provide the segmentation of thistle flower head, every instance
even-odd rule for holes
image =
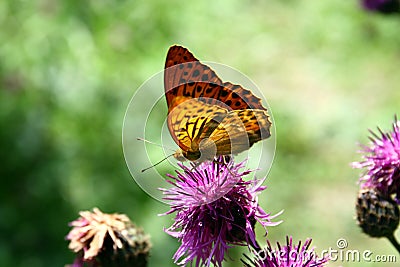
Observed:
[[[387,133],[382,132],[378,127],[379,135],[371,131],[372,137],[370,137],[372,144],[369,146],[364,146],[361,151],[363,160],[359,162],[355,162],[351,165],[355,168],[365,169],[367,171],[361,176],[360,181],[363,188],[373,188],[383,195],[387,197],[395,193],[395,200],[400,203],[400,122],[395,118],[392,131]]]
[[[278,241],[277,244],[277,248],[272,247],[269,241],[267,243],[267,247],[259,251],[253,251],[255,255],[253,259],[245,255],[246,260],[242,260],[245,267],[322,267],[326,265],[328,261],[328,258],[318,257],[316,253],[314,252],[314,248],[310,248],[311,239],[306,240],[302,246],[301,241],[299,241],[297,245],[293,245],[292,237],[286,237],[286,245],[282,247]]]
[[[383,13],[385,14],[396,13],[400,11],[400,4],[399,0],[362,0],[362,6],[366,9],[371,11]]]
[[[69,224],[73,227],[65,239],[70,241],[69,248],[78,254],[72,267],[84,266],[84,262],[94,264],[97,266],[146,266],[150,247],[150,243],[147,236],[131,222],[127,216],[123,214],[107,214],[103,213],[98,209],[94,207],[93,212],[87,211],[81,211],[78,219]]]
[[[232,160],[226,163],[214,161],[206,161],[197,166],[193,163],[190,168],[180,164],[183,172],[177,171],[177,177],[167,175],[171,178],[169,182],[174,186],[169,189],[162,189],[166,200],[170,201],[171,208],[166,214],[176,213],[175,221],[172,226],[165,230],[168,234],[179,239],[181,245],[174,256],[174,261],[180,265],[184,265],[190,262],[194,262],[195,266],[208,266],[212,263],[216,266],[220,266],[225,257],[226,250],[233,245],[256,245],[254,228],[257,220],[264,227],[279,224],[270,221],[275,217],[268,214],[258,205],[257,194],[265,189],[260,180],[246,181],[242,177],[252,171],[240,171],[244,166],[244,162],[235,165]],[[223,161],[222,157],[218,161]]]

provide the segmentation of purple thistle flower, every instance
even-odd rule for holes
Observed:
[[[245,255],[247,261],[242,259],[242,261],[246,267],[321,267],[325,266],[329,259],[325,257],[318,257],[313,248],[310,249],[311,239],[307,239],[304,243],[304,245],[301,245],[301,240],[297,245],[293,245],[292,237],[286,237],[286,246],[281,246],[279,242],[277,242],[277,248],[273,249],[269,241],[267,241],[267,247],[259,251],[253,251],[256,256],[252,259]]]
[[[388,14],[391,13],[396,13],[400,11],[400,4],[399,0],[362,0],[362,6],[366,9],[372,11]]]
[[[181,244],[173,258],[178,265],[185,265],[191,261],[196,267],[204,265],[209,267],[211,263],[219,267],[225,258],[226,250],[234,245],[243,245],[256,246],[256,241],[254,229],[257,220],[264,228],[281,223],[270,221],[280,214],[272,216],[264,211],[258,204],[257,194],[267,188],[261,185],[264,180],[243,181],[243,177],[252,171],[240,171],[244,166],[244,162],[235,165],[232,161],[225,163],[206,161],[197,166],[192,162],[190,168],[178,163],[184,172],[177,171],[177,177],[167,174],[172,180],[167,181],[174,186],[169,189],[162,189],[166,200],[170,201],[172,207],[166,214],[176,213],[175,222],[165,232],[174,237],[178,238]],[[220,161],[224,158],[220,157]]]
[[[368,137],[372,142],[371,146],[364,146],[360,153],[363,153],[362,157],[364,160],[359,162],[355,162],[351,165],[355,168],[366,168],[366,172],[361,176],[360,181],[362,184],[362,188],[373,188],[385,196],[390,198],[390,195],[395,194],[395,200],[400,204],[400,120],[399,122],[395,116],[395,119],[392,132],[386,133],[383,132],[378,128],[380,136],[371,131],[372,137]]]

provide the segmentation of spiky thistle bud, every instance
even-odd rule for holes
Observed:
[[[360,190],[357,200],[356,207],[356,214],[358,223],[364,233],[372,237],[391,237],[399,224],[399,209],[396,202],[389,198],[385,197],[374,189],[366,188]]]
[[[70,240],[69,248],[78,254],[72,267],[83,267],[85,263],[91,266],[103,266],[112,267],[116,266],[125,267],[146,267],[150,248],[149,237],[144,234],[143,230],[136,227],[125,214],[107,214],[103,213],[98,209],[94,207],[93,212],[87,211],[81,211],[78,219],[69,224],[73,227],[65,239]]]

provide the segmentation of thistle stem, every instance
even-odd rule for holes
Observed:
[[[386,237],[388,238],[388,239],[395,248],[399,253],[400,255],[400,245],[394,236],[394,234],[391,235]]]

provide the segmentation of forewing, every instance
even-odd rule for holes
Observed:
[[[165,66],[164,77],[164,87],[169,111],[173,108],[174,99],[177,97],[182,96],[194,98],[212,94],[216,92],[218,86],[222,85],[222,82],[212,69],[198,61],[186,48],[179,46],[171,46],[168,52]]]
[[[169,110],[173,109],[176,105],[176,98],[181,96],[194,98],[198,98],[205,103],[212,105],[218,105],[222,107],[229,107],[234,110],[247,109],[257,109],[266,110],[262,105],[261,100],[252,94],[252,92],[238,85],[227,82],[223,83],[213,70],[208,66],[199,62],[186,48],[179,46],[172,46],[168,52],[165,66],[164,79],[164,85],[167,103]]]

